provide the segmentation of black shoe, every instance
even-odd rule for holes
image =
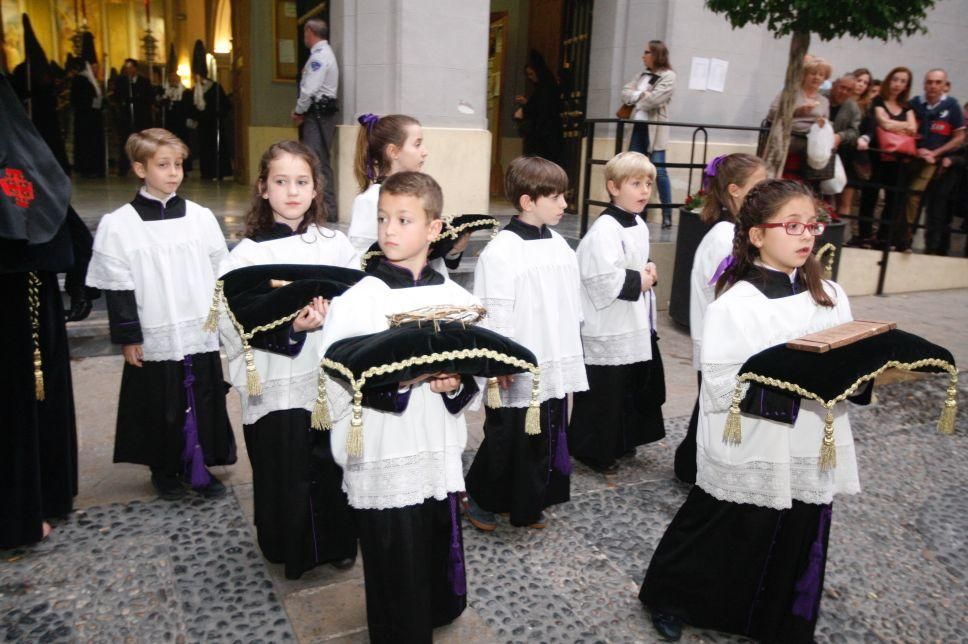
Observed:
[[[620,458],[625,459],[631,458],[635,458],[637,453],[636,447],[633,447],[618,457]]]
[[[616,474],[619,470],[619,465],[617,461],[597,470],[600,473],[606,475],[612,475]]]
[[[682,633],[682,621],[678,617],[658,612],[652,612],[651,618],[654,627],[663,640],[674,642],[680,640]]]
[[[177,474],[165,474],[152,472],[151,481],[160,498],[167,500],[175,500],[185,497],[186,490]]]
[[[225,485],[210,473],[211,480],[209,484],[196,490],[200,495],[206,498],[213,499],[221,498],[226,495],[227,489]]]
[[[346,570],[350,569],[354,566],[356,561],[356,557],[354,556],[350,558],[341,559],[329,562],[331,566],[339,570]]]

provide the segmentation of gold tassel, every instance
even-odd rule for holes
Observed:
[[[486,406],[493,409],[497,409],[502,406],[502,402],[500,394],[500,390],[497,377],[488,379],[487,392]]]
[[[45,401],[44,380],[42,369],[42,362],[40,349],[35,347],[33,356],[35,388],[35,397],[37,401]]]
[[[947,395],[938,423],[938,432],[950,435],[955,433],[955,423],[957,411],[957,372],[951,374]]]
[[[250,345],[245,341],[243,347],[245,363],[246,363],[246,373],[247,391],[250,396],[258,396],[262,394],[262,383],[256,368],[254,359],[254,355]]]
[[[742,395],[741,384],[737,383],[733,393],[732,400],[724,428],[722,440],[727,444],[739,445],[742,440],[741,418],[739,406],[742,400]]]
[[[349,456],[363,457],[362,405],[362,392],[358,390],[354,393],[352,414],[350,431],[347,438],[346,452]]]
[[[837,464],[836,448],[834,440],[834,416],[831,408],[828,408],[824,426],[824,432],[819,459],[819,469],[823,472],[829,471],[835,469]]]
[[[321,371],[318,383],[318,392],[316,401],[311,416],[311,426],[317,430],[330,430],[332,427],[332,421],[327,400],[325,380],[324,372]]]
[[[531,401],[525,417],[525,432],[529,435],[539,435],[541,431],[540,424],[540,404],[538,400],[540,391],[539,378],[539,372],[537,367],[533,373],[532,384]]]
[[[40,280],[34,272],[29,272],[28,277],[28,303],[32,329],[34,378],[35,384],[35,400],[40,401],[45,401],[45,390],[40,347],[40,332],[39,311],[40,305],[39,294]]]
[[[219,279],[216,283],[213,298],[208,316],[203,328],[207,332],[215,332],[218,327],[219,311],[223,293],[224,282]]]

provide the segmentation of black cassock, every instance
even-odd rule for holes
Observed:
[[[83,177],[103,177],[106,171],[105,145],[103,115],[101,107],[94,107],[97,96],[96,90],[86,76],[77,73],[71,83],[70,100],[74,115],[74,169]]]
[[[171,132],[191,148],[191,134],[188,127],[187,122],[193,113],[192,95],[190,91],[182,90],[179,96],[175,96],[163,94],[161,103],[163,122],[163,127]],[[184,161],[183,168],[187,172],[192,170],[192,160],[195,150],[190,150],[190,157]]]
[[[57,272],[68,272],[68,283],[82,284],[91,252],[93,238],[72,208],[54,238],[45,244],[29,245],[22,241],[0,239],[0,296],[5,304],[4,314],[0,318],[0,402],[4,411],[3,429],[0,433],[0,548],[11,548],[41,540],[43,519],[69,514],[78,488],[76,429],[70,361],[64,311],[57,279]],[[35,398],[34,360],[30,298],[32,289],[38,297],[39,345],[42,361],[44,401]]]
[[[204,91],[205,110],[195,110],[195,117],[198,123],[198,140],[199,146],[198,155],[202,179],[215,179],[232,175],[232,151],[233,145],[229,120],[231,108],[230,100],[219,83],[213,83]]]
[[[151,106],[154,100],[154,94],[149,82],[143,77],[137,75],[133,81],[123,74],[117,78],[115,82],[114,98],[117,103],[117,118],[119,141],[118,172],[124,176],[130,168],[130,162],[124,151],[124,146],[130,134],[152,127]]]
[[[22,63],[14,69],[10,81],[26,110],[28,104],[30,109],[30,118],[42,138],[65,173],[69,175],[71,171],[57,112],[57,89],[54,79],[49,73],[37,74],[28,82],[27,65]]]

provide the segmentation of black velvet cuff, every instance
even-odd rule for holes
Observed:
[[[306,332],[294,332],[291,323],[270,331],[258,333],[249,341],[254,348],[285,356],[295,356],[300,353],[306,338]]]
[[[393,413],[403,413],[406,409],[408,405],[411,390],[409,388],[403,392],[399,392],[399,383],[391,383],[389,384],[367,389],[363,391],[362,405],[375,410]]]
[[[445,266],[450,270],[456,270],[459,266],[461,262],[463,255],[463,251],[455,257],[452,258],[445,256],[444,261]]]
[[[621,290],[617,297],[619,299],[633,302],[638,300],[642,293],[641,287],[642,285],[641,278],[641,274],[637,271],[626,269],[625,281]]]
[[[143,337],[137,310],[137,304],[134,290],[126,291],[106,290],[105,292],[109,321],[110,338],[112,343],[124,345],[143,343]]]
[[[461,385],[456,395],[452,396],[446,394],[442,394],[445,406],[450,413],[455,415],[460,413],[467,404],[471,401],[473,396],[480,390],[473,376],[461,376]]]
[[[795,394],[779,391],[761,386],[756,383],[751,383],[749,389],[740,406],[741,412],[773,421],[794,425],[798,415],[800,404],[800,397]]]

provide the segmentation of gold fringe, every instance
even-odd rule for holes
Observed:
[[[326,386],[325,381],[325,374],[321,370],[318,382],[318,392],[316,401],[311,416],[311,425],[313,429],[320,430],[330,430],[332,427],[332,421],[327,400]]]
[[[829,471],[835,469],[837,464],[836,448],[834,440],[834,417],[832,409],[828,407],[828,411],[825,419],[824,432],[819,458],[819,467],[820,471]]]
[[[352,414],[350,431],[347,438],[346,452],[349,456],[363,457],[363,440],[362,417],[362,392],[358,390],[354,393]]]
[[[40,349],[40,332],[39,311],[40,303],[39,296],[40,278],[33,272],[29,272],[28,277],[28,291],[27,296],[32,329],[33,355],[35,397],[36,401],[45,401],[45,389],[43,372],[42,357]]]
[[[486,406],[493,409],[497,409],[502,406],[502,402],[500,394],[500,390],[497,378],[488,378]]]
[[[742,392],[740,383],[737,383],[733,393],[732,400],[723,432],[722,441],[727,444],[739,445],[742,440],[742,434],[740,410],[739,406],[742,400]]]
[[[817,250],[815,257],[819,262],[823,262],[823,275],[824,279],[832,279],[833,267],[837,251],[835,245],[831,243],[827,243]],[[826,261],[823,260],[826,255]]]
[[[203,328],[207,332],[215,332],[218,327],[219,311],[223,295],[224,282],[219,279],[216,283],[212,301],[209,313]]]
[[[938,432],[950,435],[955,433],[955,423],[957,412],[957,372],[951,372],[950,379],[946,399],[938,423]]]
[[[35,397],[37,401],[45,401],[45,394],[44,379],[42,369],[42,362],[40,349],[35,347],[33,355],[35,390]]]
[[[254,362],[254,353],[247,341],[243,346],[244,356],[246,367],[246,375],[247,391],[250,396],[258,396],[262,394],[262,384]]]

